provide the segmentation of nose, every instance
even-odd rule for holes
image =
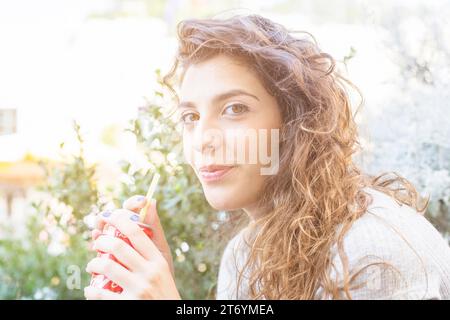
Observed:
[[[223,136],[222,131],[212,120],[208,119],[200,119],[197,124],[193,138],[193,146],[194,150],[202,154],[209,153],[217,150],[221,147],[223,140]]]

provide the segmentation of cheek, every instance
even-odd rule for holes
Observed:
[[[190,135],[190,134],[185,131],[183,133],[183,155],[186,162],[192,166],[193,166],[194,162],[193,145],[193,141]]]

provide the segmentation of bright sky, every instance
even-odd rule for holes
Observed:
[[[0,2],[0,38],[3,46],[0,55],[0,108],[18,108],[18,134],[0,137],[0,160],[13,160],[21,157],[26,151],[37,155],[54,156],[60,141],[73,141],[72,119],[79,121],[86,135],[88,153],[92,150],[94,158],[101,157],[100,135],[106,126],[113,124],[126,124],[127,120],[134,117],[137,107],[143,104],[143,96],[151,95],[154,82],[154,70],[165,65],[173,50],[167,37],[164,23],[156,19],[118,19],[112,20],[96,19],[84,20],[88,13],[106,9],[109,1],[4,1]]]
[[[176,40],[167,36],[167,27],[161,19],[139,17],[116,19],[85,19],[89,13],[104,12],[114,5],[114,1],[102,0],[50,0],[40,1],[26,0],[0,1],[0,38],[2,48],[0,52],[0,108],[18,108],[18,134],[0,137],[0,160],[18,160],[26,153],[49,157],[57,157],[59,142],[66,141],[70,146],[73,141],[72,119],[79,121],[85,134],[87,154],[93,160],[111,159],[133,151],[134,144],[124,136],[119,149],[113,150],[101,143],[101,134],[105,128],[113,124],[123,126],[136,115],[136,109],[144,103],[143,96],[151,96],[154,83],[154,71],[157,67],[166,70],[175,51]],[[383,89],[381,84],[393,70],[375,40],[381,35],[371,28],[331,24],[320,26],[310,24],[307,18],[295,14],[288,16],[266,15],[293,28],[307,30],[314,34],[324,49],[340,59],[348,53],[352,45],[359,51],[350,66],[350,75],[353,81],[363,89],[368,100],[378,98]]]

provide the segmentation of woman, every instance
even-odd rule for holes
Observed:
[[[352,85],[335,70],[335,62],[328,54],[321,52],[316,43],[306,38],[296,38],[282,26],[260,16],[252,15],[219,20],[214,19],[188,20],[179,24],[179,51],[173,68],[164,81],[173,90],[171,80],[181,70],[179,101],[180,120],[183,124],[183,140],[185,156],[201,181],[208,202],[217,210],[244,210],[250,219],[248,224],[228,243],[221,261],[216,298],[224,299],[450,299],[450,250],[447,243],[437,231],[422,215],[427,205],[421,207],[417,192],[409,182],[397,175],[383,175],[373,177],[363,174],[351,160],[358,146],[357,132],[347,91]],[[84,293],[88,299],[180,299],[174,282],[172,257],[153,202],[147,220],[156,231],[152,242],[130,219],[144,205],[145,197],[135,196],[126,201],[123,209],[99,215],[98,229],[93,232],[95,248],[115,255],[127,268],[111,260],[96,257],[87,265],[87,271],[104,274],[124,288],[124,292],[119,294],[88,286]],[[217,155],[237,148],[230,141],[241,135],[232,133],[252,131],[257,132],[272,131],[280,134],[257,136],[258,148],[267,147],[273,157],[280,150],[272,174],[262,174],[265,162],[227,161]],[[129,237],[135,249],[112,237],[98,235],[105,222],[112,224]],[[245,157],[256,152],[245,145]],[[243,140],[250,142],[250,135]]]

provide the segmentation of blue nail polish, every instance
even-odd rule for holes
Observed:
[[[139,221],[139,216],[137,215],[133,215],[129,217],[131,218],[130,219],[135,222]]]
[[[109,217],[110,216],[112,212],[108,210],[106,211],[105,211],[101,214],[105,217]]]

